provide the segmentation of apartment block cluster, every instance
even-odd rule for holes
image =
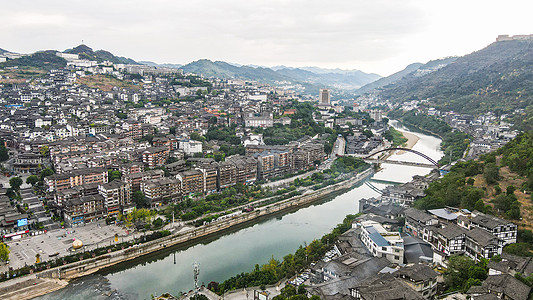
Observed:
[[[248,155],[236,155],[228,157],[224,161],[218,162],[211,158],[183,158],[171,163],[166,163],[171,156],[167,146],[150,147],[131,151],[118,151],[120,155],[113,156],[104,150],[94,152],[99,155],[83,154],[83,161],[72,152],[85,152],[78,147],[71,151],[63,153],[53,144],[50,150],[52,160],[59,172],[45,178],[47,190],[57,209],[62,211],[67,221],[76,224],[131,211],[135,206],[132,200],[132,193],[141,190],[153,207],[164,203],[180,201],[182,197],[197,194],[206,195],[237,184],[252,184],[259,179],[265,179],[284,175],[308,168],[316,162],[324,159],[323,145],[316,143],[305,143],[298,147],[250,145],[246,148]],[[108,175],[109,170],[119,171],[122,175],[122,179],[109,182]],[[145,170],[145,168],[164,167],[168,172],[167,177],[162,169]],[[89,143],[81,147],[86,148]]]
[[[283,146],[266,146],[261,135],[251,132],[254,127],[271,127],[276,124],[290,125],[295,109],[283,111],[283,106],[295,99],[301,99],[292,87],[280,85],[276,87],[251,81],[206,78],[193,74],[185,74],[179,69],[113,63],[108,61],[93,61],[83,55],[57,52],[67,63],[66,68],[51,70],[44,76],[0,85],[0,137],[8,148],[13,159],[4,163],[8,173],[15,175],[23,173],[37,174],[46,167],[52,168],[56,173],[45,178],[49,207],[65,217],[67,223],[76,224],[131,211],[135,206],[132,195],[140,190],[152,206],[179,200],[186,196],[212,193],[239,183],[247,184],[307,169],[325,158],[324,143],[307,137]],[[217,162],[212,159],[196,159],[195,156],[205,156],[218,150],[226,142],[214,140],[208,142],[195,140],[191,137],[204,136],[213,124],[220,126],[232,126],[246,151],[245,155],[234,155]],[[125,84],[100,88],[86,83],[93,77],[102,75]],[[108,171],[119,171],[122,178],[109,181]]]

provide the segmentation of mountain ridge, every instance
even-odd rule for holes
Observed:
[[[119,64],[140,64],[133,59],[119,56],[116,56],[110,52],[105,50],[99,50],[93,51],[93,49],[84,44],[82,44],[72,48],[68,49],[62,52],[65,53],[74,54],[78,54],[81,59],[85,59],[92,60],[99,62],[108,61]]]
[[[525,112],[518,126],[527,129],[533,129],[533,39],[528,40],[512,40],[495,42],[482,49],[457,58],[452,62],[441,67],[430,73],[414,76],[415,71],[383,89],[377,93],[380,98],[397,102],[413,100],[428,100],[431,106],[444,111],[455,111],[460,113],[473,114],[492,112],[498,115],[514,113],[522,108]]]
[[[315,67],[307,67],[314,68],[315,72],[299,68],[285,67],[275,67],[271,68],[258,66],[251,66],[241,65],[220,61],[212,61],[208,59],[201,59],[192,62],[181,67],[185,72],[197,73],[208,77],[235,78],[250,80],[264,81],[270,83],[277,81],[287,81],[295,83],[300,83],[316,85],[320,85],[349,90],[355,90],[363,85],[382,77],[380,75],[365,73],[359,70],[347,71],[343,74],[330,72],[326,69],[320,73],[316,73],[319,68]]]

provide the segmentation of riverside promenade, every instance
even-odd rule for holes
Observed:
[[[70,280],[91,274],[103,269],[125,261],[133,260],[142,256],[162,250],[172,246],[204,238],[210,235],[217,234],[236,226],[254,222],[259,218],[274,214],[297,209],[298,207],[307,205],[335,193],[350,189],[356,184],[373,175],[373,169],[369,169],[346,180],[315,191],[309,191],[301,195],[284,200],[261,207],[251,212],[239,214],[229,218],[212,222],[196,228],[188,228],[163,238],[110,253],[93,258],[82,260],[20,278],[0,283],[0,293],[3,299],[27,299],[53,291],[52,288],[59,289]],[[16,290],[16,285],[24,285],[26,290],[32,288],[21,282],[25,278],[32,280],[40,280],[40,284],[34,284],[35,288],[28,297],[19,294]]]

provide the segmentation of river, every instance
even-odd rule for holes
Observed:
[[[256,264],[266,263],[271,257],[281,260],[283,256],[294,252],[298,247],[315,239],[330,231],[347,215],[358,212],[358,199],[379,196],[364,183],[343,194],[332,197],[295,211],[261,220],[255,224],[236,229],[196,244],[174,247],[163,253],[156,254],[128,263],[120,264],[102,272],[73,281],[65,288],[39,298],[40,299],[150,299],[152,295],[159,295],[166,292],[178,295],[180,291],[186,292],[194,288],[192,263],[197,262],[200,266],[199,284],[213,281],[221,281],[237,274],[252,270]],[[409,182],[414,175],[427,175],[431,169],[426,168],[388,164],[382,164],[382,170],[374,175],[372,184],[381,190],[389,182]],[[441,140],[435,137],[413,132],[420,138],[413,148],[437,160],[443,155],[439,148]],[[408,152],[401,154],[393,154],[390,159],[418,162],[425,162],[423,158]],[[392,125],[402,131],[411,132],[396,122],[391,120]]]

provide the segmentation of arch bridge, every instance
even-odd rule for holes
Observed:
[[[393,147],[389,148],[383,149],[372,153],[362,158],[366,161],[379,163],[377,162],[389,163],[393,163],[406,165],[410,165],[427,167],[440,168],[439,164],[435,160],[421,152],[412,149],[400,147]],[[390,160],[386,160],[372,159],[371,157],[377,154],[384,152],[392,151],[393,150],[401,150],[406,151],[417,154],[417,155],[422,157],[431,163],[432,164],[427,164],[411,162],[406,162]]]

